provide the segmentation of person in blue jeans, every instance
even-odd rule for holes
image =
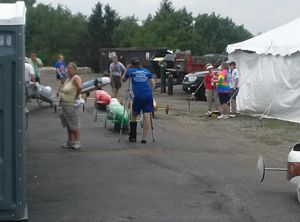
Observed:
[[[155,87],[155,82],[152,77],[152,73],[147,69],[140,66],[140,61],[138,57],[132,57],[131,65],[123,75],[122,77],[122,81],[125,82],[129,79],[131,80],[134,95],[132,109],[132,114],[130,123],[129,142],[136,142],[136,132],[137,124],[136,120],[141,111],[143,112],[143,121],[144,125],[143,130],[143,135],[141,143],[146,143],[146,138],[148,133],[151,126],[151,113],[154,112],[152,91]]]

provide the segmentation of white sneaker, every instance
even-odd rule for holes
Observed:
[[[210,116],[212,112],[210,111],[209,111],[204,115],[209,116]]]
[[[68,141],[66,143],[61,145],[61,148],[71,148],[73,144],[74,146],[74,143],[72,143]]]
[[[228,119],[229,118],[228,115],[225,115],[221,114],[221,115],[216,118],[219,119]]]
[[[233,113],[228,115],[230,118],[234,118],[238,116],[237,115],[236,113]]]
[[[73,149],[78,150],[81,148],[81,145],[79,141],[75,141],[74,144],[71,145],[72,150]]]

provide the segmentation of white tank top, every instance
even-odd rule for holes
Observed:
[[[77,87],[73,84],[73,80],[76,78],[81,78],[77,75],[76,75],[71,79],[67,79],[62,87],[60,91],[60,97],[61,101],[63,104],[74,105],[75,103],[77,92]]]

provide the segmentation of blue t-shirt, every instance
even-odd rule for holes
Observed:
[[[64,62],[62,61],[57,61],[55,65],[56,71],[56,78],[59,79],[63,79],[61,78],[65,79],[67,77],[66,74],[65,70],[66,66]],[[57,70],[58,68],[59,70],[59,71]]]
[[[152,79],[152,74],[148,69],[144,68],[128,68],[126,73],[125,76],[126,79],[131,78],[134,95],[136,97],[142,97],[150,95],[152,95],[152,90],[149,81],[149,79]]]
[[[55,68],[58,69],[60,70],[58,71],[62,74],[63,73],[65,73],[66,64],[62,61],[57,61],[55,65]]]

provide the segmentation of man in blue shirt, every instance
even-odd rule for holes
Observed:
[[[138,57],[133,57],[131,63],[131,67],[124,73],[122,77],[122,81],[124,82],[128,79],[130,79],[132,83],[133,90],[134,96],[132,108],[132,115],[130,124],[129,141],[132,142],[136,142],[136,132],[137,124],[136,120],[141,111],[143,112],[143,121],[144,125],[143,130],[143,137],[140,143],[146,143],[146,137],[149,131],[151,124],[150,116],[152,112],[154,112],[152,91],[155,87],[155,82],[149,70],[140,66],[140,61]]]

